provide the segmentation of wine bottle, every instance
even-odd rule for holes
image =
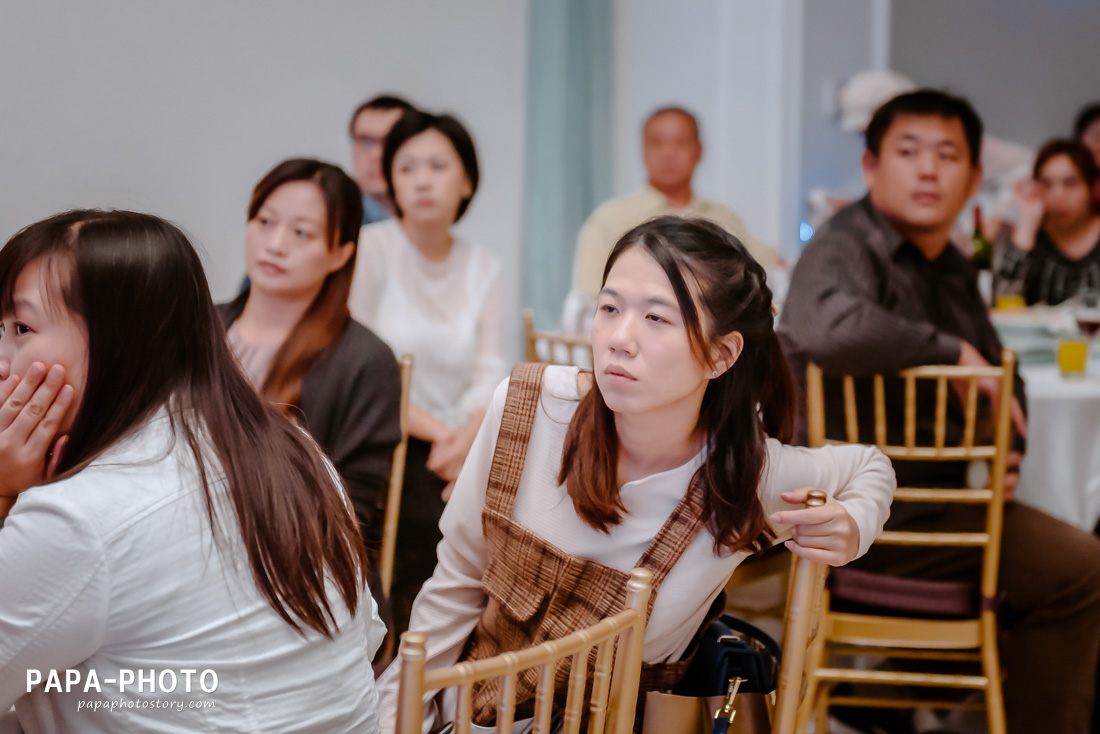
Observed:
[[[977,206],[974,209],[974,227],[972,237],[972,263],[980,270],[991,270],[993,254],[993,244],[987,239],[983,231],[981,207]]]
[[[986,233],[981,230],[981,207],[974,207],[974,234],[970,234],[970,243],[975,246],[970,255],[970,260],[978,270],[989,270],[993,265],[993,243],[986,238]]]

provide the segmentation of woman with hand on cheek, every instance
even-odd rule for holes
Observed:
[[[1014,187],[1014,194],[1021,213],[1018,224],[998,242],[1002,255],[998,275],[1000,290],[1007,286],[1015,288],[1029,305],[1041,304],[1056,305],[1072,297],[1082,288],[1100,289],[1100,207],[1094,201],[1100,189],[1100,171],[1089,149],[1080,141],[1060,139],[1049,142],[1038,151],[1033,171],[1033,181]]]
[[[197,253],[180,230],[157,217],[132,212],[88,210],[62,213],[21,230],[0,251],[0,461],[0,482],[19,493],[0,530],[0,713],[14,706],[26,734],[93,734],[123,731],[379,732],[370,657],[385,634],[367,589],[367,554],[347,496],[331,466],[308,435],[254,392],[229,352]],[[46,460],[56,430],[67,438]]]
[[[27,376],[23,379],[13,372],[11,359],[4,356],[8,345],[14,343],[16,330],[27,329],[26,325],[13,323],[9,328],[0,318],[0,466],[5,467],[0,474],[0,527],[13,507],[20,493],[49,480],[55,472],[67,439],[59,433],[63,425],[72,425],[69,409],[73,402],[74,388],[64,382],[65,366],[56,363],[48,369],[44,363],[36,362],[25,369],[18,367],[19,373]],[[14,331],[5,344],[4,335],[10,327]]]
[[[358,260],[349,303],[352,315],[377,333],[396,353],[414,356],[409,422],[410,433],[392,590],[396,634],[405,630],[412,601],[435,567],[435,548],[441,536],[437,525],[445,502],[477,432],[495,386],[503,376],[500,265],[487,252],[452,231],[455,224],[466,212],[478,187],[479,171],[473,139],[454,117],[410,110],[390,129],[383,153],[383,171],[396,211],[396,219],[365,226],[360,233]]]

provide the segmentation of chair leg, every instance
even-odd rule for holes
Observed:
[[[1006,734],[1006,724],[1000,672],[995,660],[991,669],[987,669],[985,673],[989,680],[985,692],[985,699],[987,714],[989,734]]]
[[[814,706],[816,698],[817,687],[814,682],[813,678],[808,678],[806,685],[805,697],[800,702],[796,711],[794,732],[804,732]]]
[[[985,610],[982,621],[982,648],[981,652],[983,672],[988,681],[985,692],[985,700],[987,712],[989,734],[1005,734],[1006,727],[1000,665],[997,644],[996,623],[993,613]]]
[[[824,722],[827,716],[829,684],[818,679],[815,673],[822,666],[824,649],[824,642],[820,636],[812,642],[807,654],[806,671],[806,698],[800,703],[796,719],[796,732],[805,732],[812,714],[817,722],[815,731],[825,732]]]
[[[990,690],[986,690],[986,699],[988,726],[989,734],[1006,734],[1006,724],[1002,698],[1000,690],[1000,681],[989,686]]]
[[[820,680],[816,674],[826,662],[826,639],[823,633],[824,617],[823,611],[819,608],[817,624],[814,637],[809,648],[805,667],[808,686],[805,715],[799,718],[799,732],[804,732],[810,717],[810,712],[814,713],[816,725],[815,731],[825,734],[830,684]],[[821,604],[826,604],[828,600],[822,599]]]
[[[827,734],[828,729],[829,687],[826,683],[819,686],[818,694],[815,701],[815,732],[822,734]]]

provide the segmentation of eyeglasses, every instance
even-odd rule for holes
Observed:
[[[379,137],[367,135],[354,135],[352,139],[355,146],[368,151],[375,149],[383,145],[385,141],[385,137]]]

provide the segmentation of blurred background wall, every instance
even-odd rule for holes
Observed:
[[[890,43],[891,3],[887,0],[826,0],[826,2],[804,2],[804,19],[802,25],[802,80],[800,92],[799,130],[800,164],[798,194],[800,220],[806,220],[806,196],[814,187],[824,187],[853,196],[861,194],[863,187],[860,160],[864,146],[862,136],[840,129],[837,97],[842,84],[854,74],[867,69],[884,69],[890,66]],[[795,254],[806,231],[792,244]]]
[[[24,225],[62,209],[77,207],[126,207],[157,213],[181,225],[203,250],[215,299],[232,297],[244,274],[244,234],[250,191],[264,173],[288,156],[316,156],[350,168],[349,118],[358,103],[390,90],[432,110],[451,110],[471,128],[483,173],[478,195],[459,228],[503,259],[508,303],[516,304],[521,226],[528,5],[512,0],[373,0],[367,3],[332,0],[190,0],[181,3],[102,0],[93,3],[0,0],[0,243]]]
[[[1077,107],[1098,97],[1100,4],[1093,0],[920,0],[676,0],[528,0],[313,0],[190,0],[186,3],[0,0],[0,239],[57,210],[83,206],[128,207],[156,212],[184,226],[202,248],[216,299],[232,296],[243,273],[245,212],[252,185],[282,158],[306,154],[349,165],[348,116],[359,102],[381,92],[396,92],[429,109],[453,111],[469,126],[478,145],[483,179],[478,196],[459,229],[502,259],[506,283],[505,304],[512,354],[519,356],[519,308],[533,304],[548,326],[568,288],[576,233],[590,209],[604,197],[632,192],[643,184],[640,125],[650,110],[669,103],[687,106],[700,117],[706,155],[695,180],[698,193],[726,202],[792,262],[800,251],[806,192],[817,185],[859,194],[861,138],[838,127],[835,93],[846,78],[863,68],[894,68],[920,83],[949,87],[972,98],[993,134],[1031,145],[1068,130]]]
[[[976,0],[921,0],[921,3],[894,2],[890,30],[891,57],[894,68],[920,84],[946,86],[968,97],[979,111],[990,134],[1036,148],[1050,137],[1071,135],[1074,116],[1085,103],[1100,99],[1100,3],[1095,0]]]
[[[656,0],[614,0],[615,20],[615,194],[633,192],[646,182],[641,157],[641,124],[649,113],[660,106],[679,103],[699,117],[704,146],[704,160],[696,171],[695,188],[704,196],[724,201],[743,216],[750,228],[759,236],[781,248],[797,235],[798,90],[800,86],[802,0],[779,0],[763,3],[746,0],[681,0],[673,4]]]

